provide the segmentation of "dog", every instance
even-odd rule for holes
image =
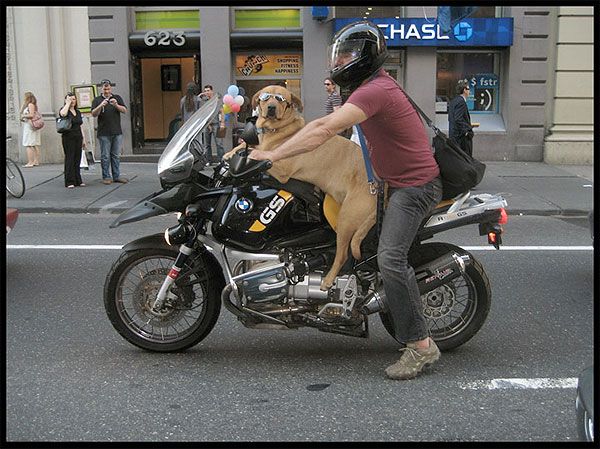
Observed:
[[[371,194],[362,155],[361,148],[349,139],[336,135],[313,151],[274,162],[268,173],[280,182],[285,183],[291,178],[311,183],[333,198],[340,207],[335,228],[336,234],[336,253],[331,268],[321,283],[320,290],[328,290],[333,284],[339,271],[347,259],[349,246],[355,259],[361,259],[360,244],[376,221],[376,195]],[[299,113],[303,108],[301,100],[283,86],[270,85],[257,92],[252,99],[252,109],[258,108],[259,115],[255,125],[261,132],[257,149],[269,151],[286,141],[304,127],[305,121]],[[223,156],[228,159],[245,145],[241,144]],[[272,94],[265,102],[258,98],[264,93]],[[280,96],[285,101],[279,101],[276,96]]]

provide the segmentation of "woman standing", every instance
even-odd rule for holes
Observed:
[[[199,88],[195,83],[190,82],[186,87],[186,95],[180,99],[180,107],[182,120],[182,124],[186,122],[192,114],[198,110],[200,106],[200,100],[197,95]]]
[[[62,143],[65,156],[64,165],[64,169],[65,187],[71,189],[77,186],[86,186],[82,181],[80,171],[80,167],[82,148],[86,146],[82,128],[81,127],[83,122],[81,113],[77,107],[77,101],[76,97],[72,92],[68,92],[65,97],[65,103],[63,107],[59,112],[60,117],[70,117],[72,124],[72,128],[62,134]]]
[[[37,102],[36,98],[32,92],[25,92],[23,104],[21,108],[21,121],[24,122],[22,143],[26,148],[28,163],[23,167],[33,167],[39,165],[41,138],[41,130],[33,128],[31,121],[34,115],[38,110]]]

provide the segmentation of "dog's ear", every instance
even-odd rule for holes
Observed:
[[[304,111],[303,110],[303,105],[301,99],[292,93],[291,96],[292,100],[292,104],[296,106],[296,109],[300,112]]]
[[[262,89],[257,92],[256,92],[252,98],[252,103],[251,101],[252,109],[254,109],[257,107],[258,103],[258,98],[262,92]]]

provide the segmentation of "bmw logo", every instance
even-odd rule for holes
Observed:
[[[253,205],[252,201],[251,201],[246,198],[241,198],[236,202],[235,206],[238,211],[242,213],[246,213],[252,210],[253,206]]]
[[[455,38],[459,41],[464,42],[468,40],[472,37],[473,31],[472,26],[467,22],[463,22],[456,24],[453,30]]]

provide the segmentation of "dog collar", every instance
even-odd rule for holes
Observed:
[[[274,133],[278,131],[278,129],[274,128],[269,128],[263,127],[261,128],[257,128],[258,135],[259,134]]]

